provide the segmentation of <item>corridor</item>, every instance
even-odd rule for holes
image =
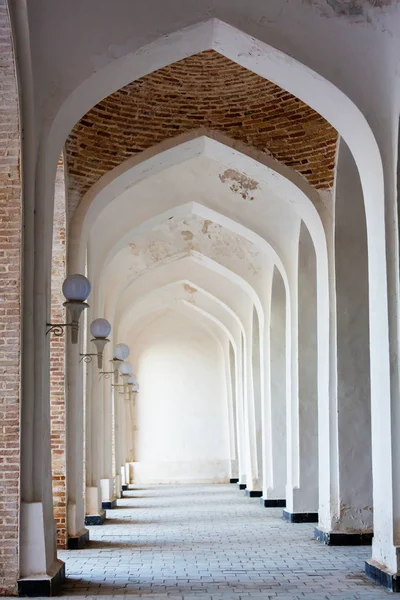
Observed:
[[[370,556],[370,547],[327,547],[313,540],[313,524],[288,524],[281,519],[282,509],[263,509],[257,499],[249,499],[234,485],[180,486],[162,485],[130,489],[118,503],[118,508],[107,514],[108,518],[103,526],[90,528],[90,543],[85,549],[77,551],[61,551],[58,556],[67,563],[67,580],[62,592],[64,596],[85,597],[130,595],[143,598],[177,598],[231,599],[252,598],[289,600],[356,599],[368,600],[388,598],[391,594],[364,577],[364,560]]]

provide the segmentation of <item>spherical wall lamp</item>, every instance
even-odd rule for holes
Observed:
[[[99,370],[101,370],[103,365],[103,353],[105,345],[110,341],[107,338],[111,331],[111,325],[106,319],[102,318],[98,318],[93,321],[90,326],[90,331],[93,337],[92,341],[95,345],[97,350],[98,366]]]
[[[90,326],[90,331],[94,339],[106,339],[109,335],[111,331],[111,325],[106,319],[102,318],[98,318],[93,321]]]
[[[120,372],[122,376],[129,376],[132,372],[132,368],[133,370],[132,364],[129,362],[123,361],[120,366],[119,369]]]
[[[130,349],[128,345],[123,343],[120,343],[115,346],[114,351],[114,358],[120,361],[125,361],[128,357],[130,353]]]
[[[119,369],[119,371],[123,379],[124,391],[126,394],[128,391],[128,380],[131,375],[133,368],[131,363],[129,362],[124,361],[120,364]]]
[[[74,274],[68,276],[64,281],[62,287],[62,291],[67,301],[74,302],[85,302],[89,296],[91,291],[91,285],[88,279],[84,275],[78,274]]]
[[[91,285],[88,279],[83,274],[72,274],[67,277],[63,283],[62,290],[66,300],[63,305],[66,307],[70,319],[70,323],[56,324],[47,323],[47,329],[46,334],[50,332],[57,336],[63,335],[65,327],[71,327],[71,340],[74,345],[78,343],[79,322],[82,312],[89,306],[86,301],[91,291]]]

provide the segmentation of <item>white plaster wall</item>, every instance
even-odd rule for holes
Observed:
[[[222,349],[215,338],[187,316],[172,310],[168,310],[149,324],[135,339],[129,340],[132,350],[132,359],[140,384],[140,392],[136,400],[134,442],[134,479],[136,483],[149,482],[169,483],[174,482],[228,482],[230,465],[229,430],[225,374]]]

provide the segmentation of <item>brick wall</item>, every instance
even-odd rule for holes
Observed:
[[[317,189],[328,189],[333,186],[337,133],[325,119],[297,98],[270,82],[213,51],[205,51],[154,72],[126,86],[101,101],[76,124],[66,144],[69,177],[70,215],[82,196],[100,177],[130,157],[164,140],[201,127],[213,129],[259,150],[270,153],[275,158],[300,173]]]
[[[66,486],[66,435],[65,392],[65,336],[58,337],[51,334],[50,343],[50,395],[51,429],[52,470],[54,515],[57,525],[57,547],[65,550],[67,542],[67,509]],[[65,299],[62,293],[62,285],[66,275],[66,223],[64,165],[61,156],[56,173],[53,231],[51,293],[51,323],[65,323],[66,316],[63,304]]]
[[[20,460],[19,451],[20,354],[21,284],[21,218],[20,139],[17,88],[10,22],[6,0],[0,0],[0,47],[1,51],[0,70],[0,265],[0,595],[16,594],[16,583],[18,576],[19,493]]]

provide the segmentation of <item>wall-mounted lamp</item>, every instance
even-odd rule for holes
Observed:
[[[128,345],[123,343],[120,343],[115,346],[114,351],[114,358],[120,361],[125,361],[128,357],[130,353],[130,349]]]
[[[119,371],[122,377],[124,386],[124,391],[128,392],[128,381],[133,369],[132,364],[129,362],[124,361],[120,364],[119,369]]]
[[[113,354],[113,359],[109,362],[112,362],[114,366],[114,370],[109,372],[101,372],[100,375],[102,377],[109,378],[114,374],[114,381],[116,385],[118,379],[118,375],[120,371],[120,367],[123,363],[130,353],[130,347],[123,343],[120,343],[115,346]]]
[[[95,345],[97,350],[97,354],[82,354],[80,355],[85,362],[91,362],[93,356],[97,356],[98,362],[98,367],[100,371],[103,366],[103,353],[105,345],[111,340],[107,339],[107,338],[111,331],[111,325],[106,319],[102,318],[98,318],[93,321],[90,326],[90,331],[93,337],[92,341]]]
[[[57,336],[62,336],[64,332],[65,327],[71,327],[71,341],[74,345],[78,343],[79,322],[82,311],[90,306],[85,302],[90,294],[91,289],[91,285],[88,279],[84,276],[80,274],[74,274],[68,276],[63,283],[62,290],[66,300],[63,305],[65,306],[72,322],[60,324],[46,323],[47,328],[46,335],[51,332]]]
[[[139,385],[137,381],[136,375],[130,375],[128,379],[128,389],[129,387],[128,396],[128,400],[131,401],[135,401],[135,396],[139,391]]]
[[[129,387],[129,392],[133,392],[135,391],[135,387],[138,386],[137,382],[137,378],[135,374],[131,374],[128,378],[127,382]]]

